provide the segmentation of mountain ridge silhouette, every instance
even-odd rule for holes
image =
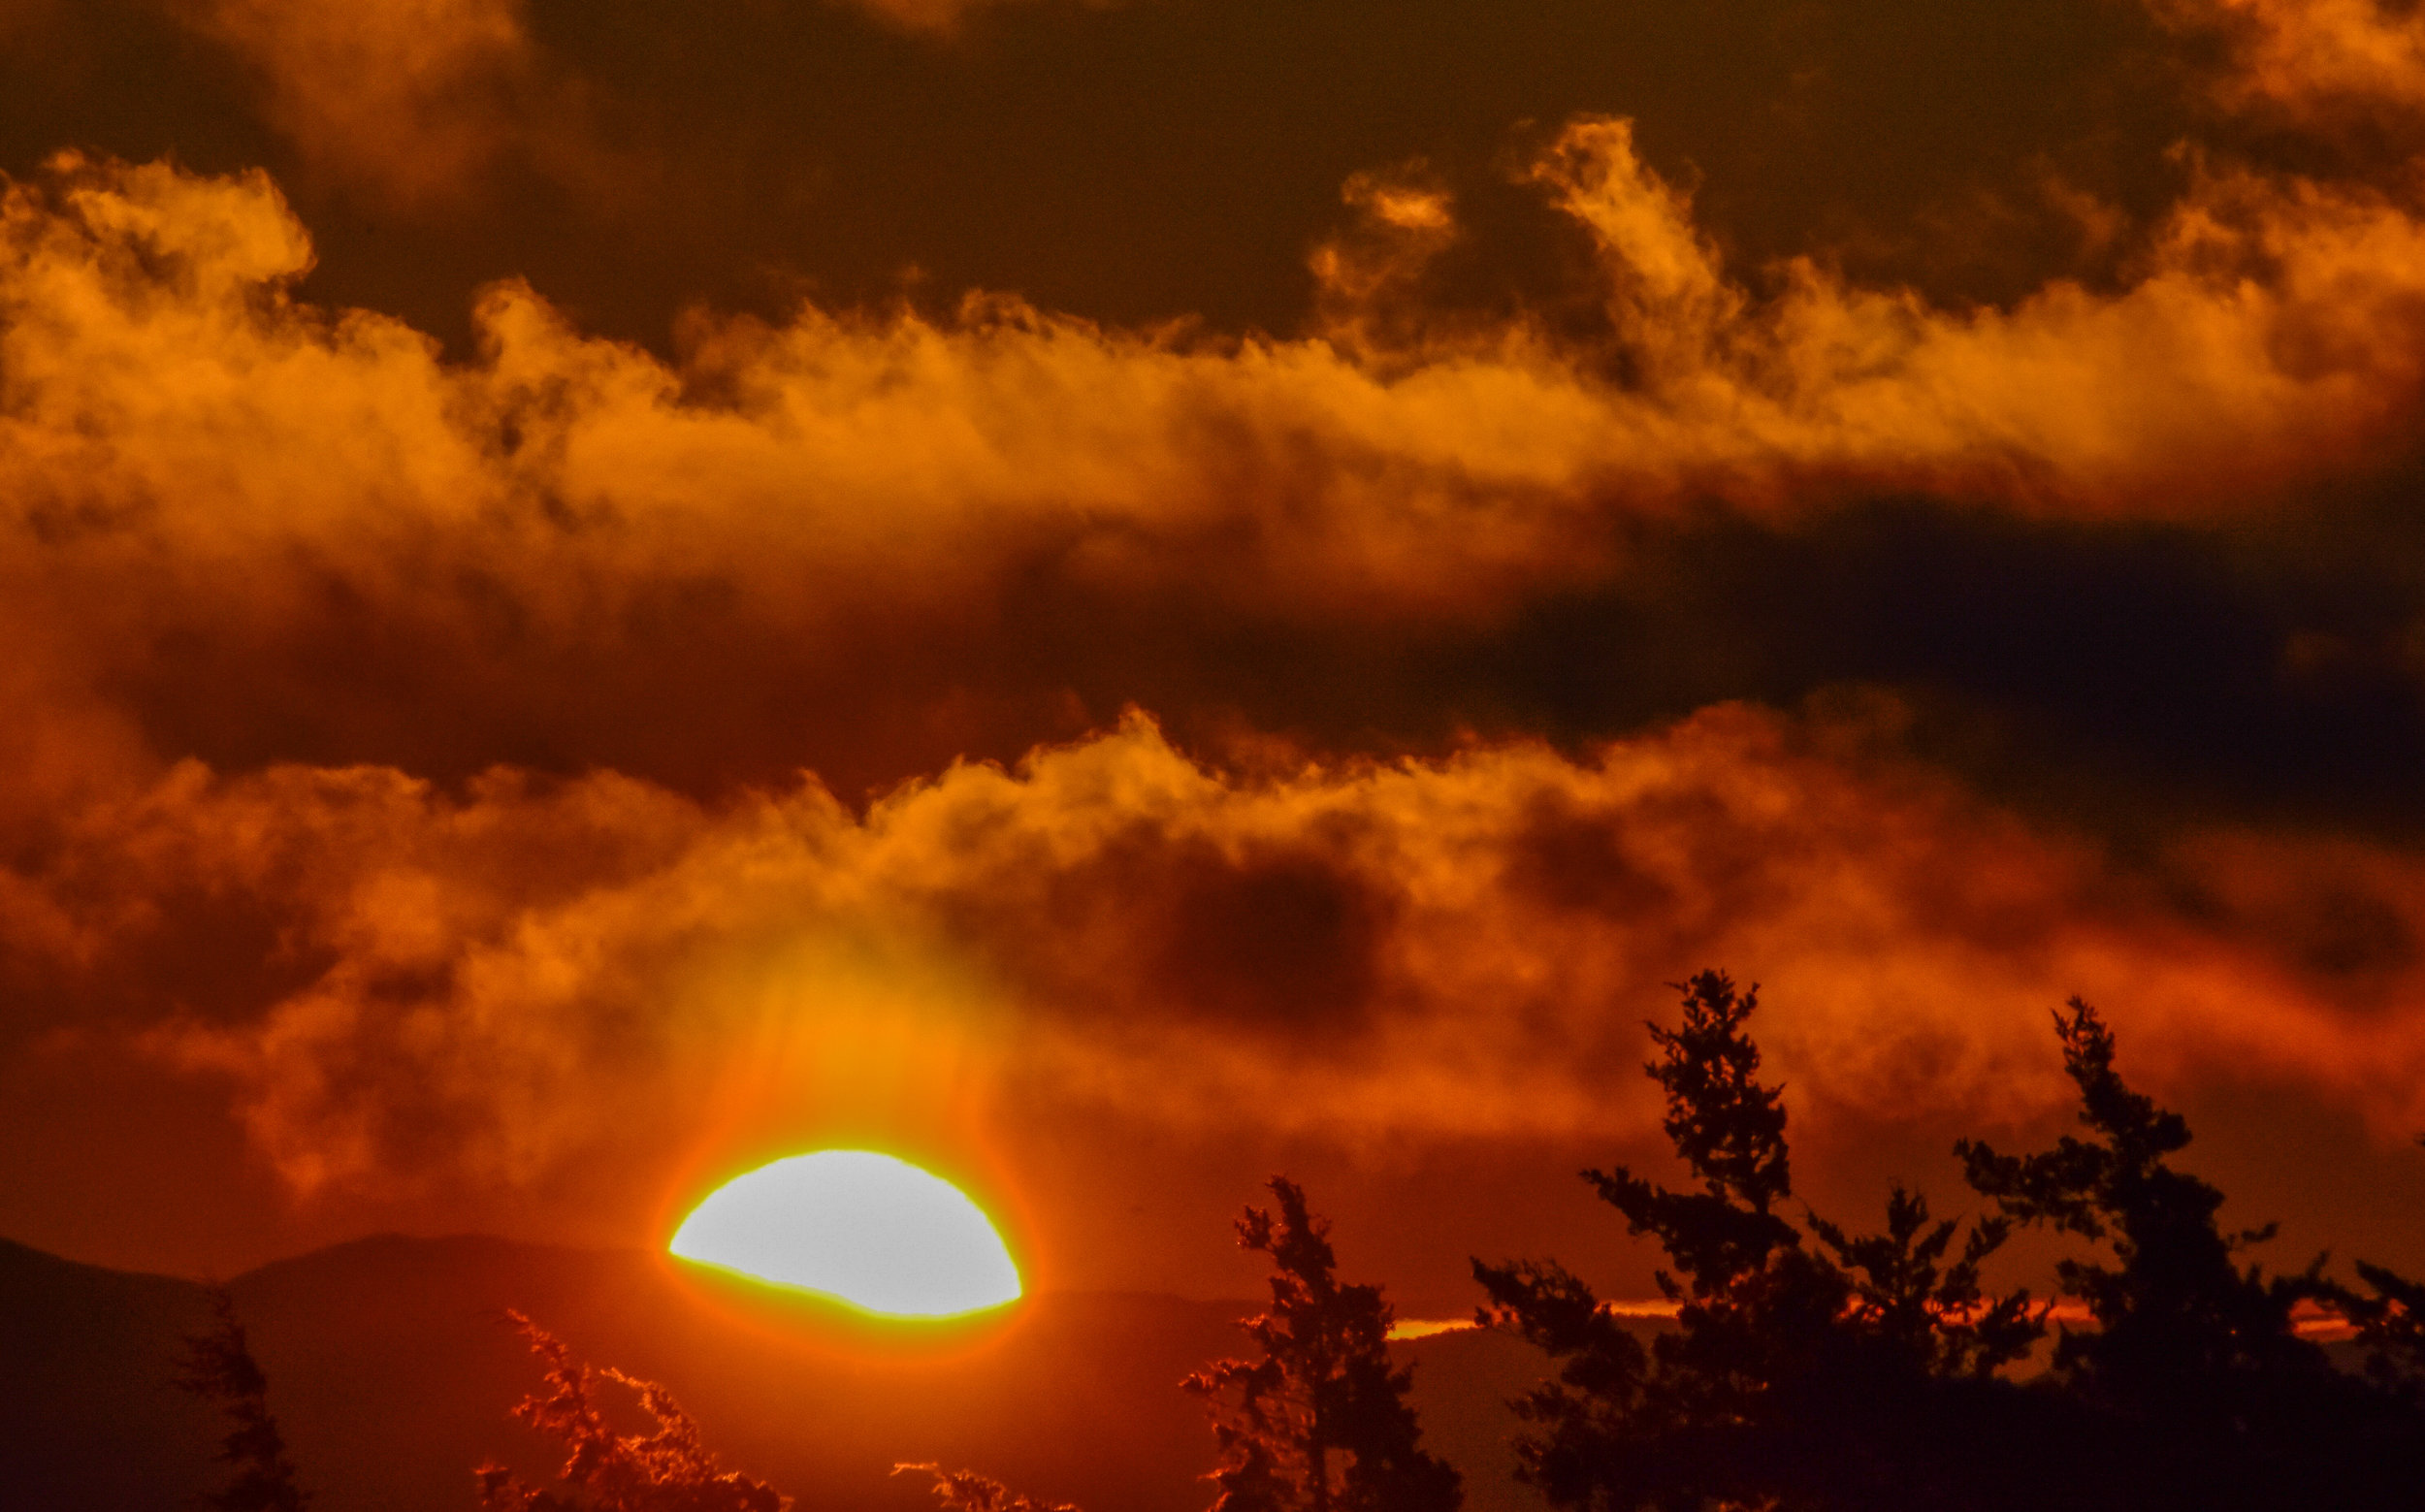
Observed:
[[[587,1249],[467,1235],[432,1239],[377,1234],[264,1265],[224,1283],[270,1384],[269,1398],[318,1512],[438,1512],[471,1505],[473,1464],[494,1459],[532,1478],[553,1474],[553,1449],[507,1415],[539,1379],[538,1368],[503,1315],[518,1308],[568,1342],[580,1358],[667,1385],[726,1463],[775,1483],[806,1508],[898,1512],[931,1505],[924,1485],[889,1475],[896,1461],[964,1465],[1092,1512],[1195,1512],[1210,1502],[1214,1445],[1200,1405],[1178,1390],[1182,1374],[1248,1347],[1236,1322],[1261,1305],[1132,1292],[1041,1292],[996,1323],[954,1335],[890,1340],[733,1296],[651,1251]],[[89,1266],[0,1239],[0,1468],[46,1512],[171,1512],[214,1483],[212,1411],[170,1386],[184,1336],[208,1326],[209,1291],[201,1282]],[[1540,1503],[1510,1478],[1508,1397],[1541,1373],[1540,1358],[1513,1338],[1469,1330],[1392,1345],[1417,1363],[1415,1399],[1432,1445],[1465,1471],[1475,1512],[1515,1512]]]

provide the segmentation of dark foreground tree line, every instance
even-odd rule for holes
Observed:
[[[1556,1373],[1514,1401],[1518,1474],[1562,1512],[2349,1512],[2425,1509],[2425,1284],[2361,1262],[2359,1289],[2325,1275],[2322,1257],[2301,1271],[2270,1274],[2245,1255],[2272,1232],[2219,1229],[2220,1191],[2167,1162],[2191,1140],[2186,1123],[2121,1079],[2112,1031],[2077,998],[2054,1019],[2083,1131],[2029,1155],[1957,1143],[1967,1182],[1995,1211],[1970,1223],[1933,1219],[1925,1196],[1895,1188],[1878,1232],[1859,1235],[1804,1208],[1794,1222],[1785,1110],[1748,1030],[1757,996],[1713,970],[1685,982],[1678,1026],[1651,1025],[1668,1139],[1698,1185],[1674,1191],[1618,1167],[1583,1178],[1670,1263],[1657,1277],[1676,1318],[1646,1346],[1576,1276],[1552,1261],[1473,1262],[1485,1299],[1475,1320],[1537,1345]],[[1463,1497],[1457,1470],[1424,1451],[1408,1394],[1412,1367],[1392,1366],[1385,1346],[1393,1314],[1378,1286],[1339,1282],[1327,1227],[1293,1181],[1273,1178],[1274,1208],[1246,1208],[1238,1239],[1272,1261],[1271,1308],[1243,1322],[1258,1357],[1217,1361],[1180,1384],[1208,1404],[1216,1448],[1211,1512],[1456,1512]],[[495,1464],[474,1472],[482,1512],[784,1512],[792,1498],[719,1463],[662,1386],[576,1362],[563,1343],[517,1314],[546,1377],[515,1415],[567,1449],[557,1487],[532,1487]],[[184,1385],[228,1406],[227,1487],[208,1500],[219,1512],[299,1512],[306,1505],[239,1325],[223,1305],[217,1330],[193,1339]],[[2082,1243],[2057,1266],[2057,1299],[1988,1291],[1983,1267],[2020,1226],[2044,1228]],[[929,1478],[945,1512],[1078,1512],[1016,1493],[979,1473],[928,1464],[897,1467]],[[635,1392],[656,1432],[618,1433],[599,1403],[601,1381]],[[2300,1331],[2303,1318],[2342,1324],[2363,1363],[2345,1369]]]

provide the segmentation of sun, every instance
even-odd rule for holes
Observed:
[[[765,1281],[823,1294],[873,1314],[902,1317],[948,1317],[1000,1306],[1021,1297],[1020,1278],[1003,1241],[984,1210],[951,1183],[901,1159],[874,1151],[831,1149],[778,1160],[740,1176],[711,1193],[682,1223],[667,1246],[678,1257]]]

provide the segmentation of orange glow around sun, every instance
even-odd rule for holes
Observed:
[[[1019,1274],[993,1223],[977,1205],[951,1183],[898,1158],[867,1150],[825,1150],[777,1161],[735,1178],[709,1195],[682,1223],[667,1246],[678,1258],[833,1298],[871,1314],[900,1317],[951,1317],[1004,1305],[1022,1296]]]

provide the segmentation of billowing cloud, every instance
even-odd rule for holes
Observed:
[[[235,48],[258,72],[267,118],[297,145],[306,160],[374,191],[385,202],[408,206],[451,198],[484,171],[515,124],[517,92],[529,86],[534,57],[519,0],[363,0],[332,5],[320,0],[173,0],[183,18]]]
[[[51,1033],[105,1037],[233,1080],[249,1132],[296,1189],[530,1186],[586,1159],[688,1150],[703,1117],[727,1132],[803,1112],[848,1126],[878,1098],[982,1119],[1036,1096],[1200,1135],[1247,1126],[1345,1140],[1640,1135],[1658,1111],[1635,1068],[1666,981],[1716,962],[1771,983],[1764,1038],[1803,1111],[1989,1126],[2059,1107],[2066,1092],[2046,1041],[2047,1009],[2072,989],[2103,997],[2144,1076],[2158,1087],[2250,1068],[2348,1101],[2389,1131],[2425,1116],[2424,862],[2400,852],[2255,831],[2187,834],[2150,857],[2022,822],[1917,765],[1863,756],[1830,729],[1731,707],[1575,760],[1525,744],[1420,763],[1349,762],[1265,780],[1229,779],[1184,758],[1144,719],[1006,769],[962,765],[854,814],[814,785],[707,807],[614,775],[549,784],[500,772],[454,794],[375,767],[217,776],[190,763],[72,817],[0,895],[19,973],[85,1006]],[[196,930],[235,940],[238,970],[213,978]]]
[[[39,20],[47,18],[56,0],[6,0],[0,6],[0,39],[8,38],[13,33]]]
[[[1608,338],[1582,350],[1529,326],[1411,333],[1402,347],[1115,331],[996,301],[946,320],[805,308],[787,325],[698,319],[679,365],[584,335],[523,286],[496,286],[480,304],[481,356],[458,365],[393,319],[305,305],[287,292],[310,245],[269,182],[73,160],[7,193],[0,286],[0,476],[16,528],[0,563],[18,613],[56,626],[95,680],[294,678],[308,721],[359,698],[307,666],[344,621],[406,649],[392,676],[436,678],[459,703],[526,701],[545,667],[603,652],[635,670],[681,635],[722,634],[834,675],[948,627],[990,626],[1016,585],[1145,601],[1170,595],[1287,625],[1467,623],[1621,570],[1626,530],[1716,503],[1756,518],[1802,518],[1879,494],[1931,494],[2035,517],[2224,520],[2280,511],[2315,484],[2363,477],[2407,458],[2418,395],[2425,227],[2391,199],[2241,174],[2215,176],[2176,211],[2140,279],[2112,296],[2059,283],[2010,310],[1944,311],[1794,264],[1767,296],[1730,279],[1675,191],[1642,167],[1622,122],[1581,122],[1538,169],[1544,186],[1601,246]],[[1436,241],[1437,201],[1406,232]],[[579,689],[547,692],[576,721]]]
[[[954,533],[1050,530],[1143,563],[1158,542],[1230,535],[1258,551],[1259,592],[1352,593],[1401,606],[1486,595],[1570,554],[1596,515],[1713,496],[1754,508],[1821,503],[1853,488],[1925,488],[2041,511],[2158,515],[2259,503],[2288,482],[2398,455],[2417,388],[2412,334],[2425,228],[2395,200],[2241,173],[2213,175],[2171,217],[2137,282],[2110,298],[2059,283],[2012,310],[1945,311],[1793,264],[1766,299],[1730,278],[1676,191],[1642,166],[1624,122],[1583,121],[1565,132],[1536,177],[1601,248],[1610,329],[1605,348],[1572,351],[1523,326],[1399,353],[1378,372],[1323,340],[1216,342],[1106,330],[1002,302],[973,306],[951,322],[806,310],[785,327],[700,321],[680,368],[583,336],[522,288],[500,286],[481,305],[482,362],[442,368],[423,338],[379,317],[311,309],[279,291],[309,264],[308,241],[267,183],[70,161],[48,183],[10,196],[13,385],[22,440],[142,414],[151,424],[83,486],[136,488],[139,469],[242,423],[275,460],[248,465],[236,447],[206,460],[213,483],[258,494],[283,473],[322,499],[408,499],[422,518],[470,518],[479,502],[548,497],[624,535],[681,517],[704,552],[813,516],[852,551],[884,553]],[[1429,243],[1444,233],[1439,200],[1374,194],[1384,220]],[[343,531],[363,523],[284,501],[276,517]],[[158,524],[206,513],[207,487],[186,486]]]
[[[1009,3],[1009,0],[828,0],[828,3],[847,4],[889,25],[914,33],[948,38],[955,34],[971,16],[990,6]],[[1091,0],[1096,4],[1113,3],[1113,0]]]
[[[2231,48],[2231,65],[2217,86],[2225,104],[2237,109],[2262,108],[2283,113],[2309,128],[2337,124],[2363,113],[2387,112],[2410,118],[2425,105],[2425,23],[2410,7],[2382,5],[2376,0],[2150,0],[2154,14],[2174,25],[2220,33]]]

